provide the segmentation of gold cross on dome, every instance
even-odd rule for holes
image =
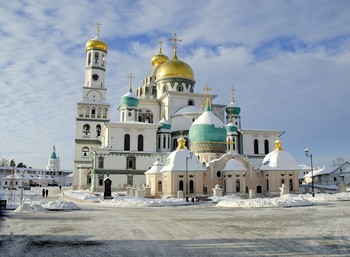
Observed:
[[[100,27],[101,23],[98,21],[96,24],[96,31],[97,37],[99,37]]]
[[[211,89],[207,83],[206,87],[203,88],[206,94],[209,95],[210,91],[212,91],[212,87]]]
[[[159,52],[162,53],[162,47],[163,41],[159,40],[161,41],[158,41],[159,45],[159,50],[160,48]]]
[[[177,39],[177,36],[175,32],[174,34],[174,38],[169,38],[169,40],[174,42],[174,49],[177,49],[177,42],[182,42],[182,40],[181,39]]]
[[[132,80],[135,78],[131,72],[127,77],[129,80],[130,85],[132,85]]]
[[[233,85],[230,89],[232,101],[234,102],[234,95],[235,89]]]

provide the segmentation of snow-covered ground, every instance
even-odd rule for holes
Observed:
[[[201,203],[186,202],[185,199],[170,198],[166,199],[156,199],[140,198],[127,196],[125,192],[116,192],[112,193],[113,199],[104,199],[102,193],[92,193],[86,190],[71,190],[67,188],[61,191],[60,190],[51,188],[51,197],[47,198],[43,198],[39,195],[32,191],[26,192],[24,204],[20,205],[19,200],[11,203],[9,208],[16,209],[16,212],[44,212],[50,210],[77,210],[80,208],[73,202],[104,206],[125,207],[160,207],[169,206],[196,205]],[[220,197],[212,197],[212,203],[215,203],[217,208],[223,207],[266,208],[275,208],[290,207],[309,206],[318,203],[324,203],[336,201],[350,201],[350,192],[345,193],[331,194],[317,194],[313,198],[311,194],[302,194],[298,195],[290,194],[279,197],[271,198],[266,198],[244,199],[235,195],[231,195]]]
[[[7,211],[0,219],[0,256],[73,256],[195,256],[328,256],[349,256],[350,236],[350,202],[337,200],[347,199],[348,195],[318,195],[313,199],[309,195],[299,196],[315,204],[299,208],[221,208],[220,202],[251,201],[233,197],[220,199],[219,204],[209,203],[189,204],[185,206],[172,206],[163,204],[160,208],[137,208],[144,199],[129,199],[125,196],[114,196],[114,201],[101,200],[99,196],[95,196],[100,202],[83,201],[76,204],[81,210],[71,211],[16,211]],[[50,206],[54,198],[31,202],[45,202]],[[119,208],[127,202],[129,208]],[[80,192],[81,197],[86,198],[85,193]],[[112,203],[123,200],[124,204]],[[265,200],[272,202],[278,198]],[[61,203],[68,200],[58,199]],[[254,199],[256,203],[263,199]],[[320,200],[326,204],[319,204]],[[167,200],[159,200],[163,203]]]

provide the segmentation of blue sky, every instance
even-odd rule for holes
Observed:
[[[100,37],[108,43],[106,84],[108,89],[107,100],[111,105],[111,121],[119,121],[117,108],[121,97],[128,89],[127,75],[132,72],[135,77],[133,84],[138,87],[151,70],[150,60],[158,51],[158,40],[164,40],[163,53],[171,56],[172,48],[167,39],[176,32],[183,42],[179,45],[178,56],[193,67],[196,81],[195,92],[203,92],[203,88],[207,83],[218,96],[214,103],[230,103],[230,89],[233,85],[236,90],[236,102],[242,109],[242,127],[248,129],[273,129],[286,131],[282,138],[284,149],[294,155],[299,163],[309,164],[309,160],[304,157],[304,149],[308,147],[313,154],[315,165],[330,164],[337,156],[349,160],[349,146],[350,116],[348,98],[350,94],[350,29],[350,1],[328,0],[268,1],[200,0],[173,1],[161,0],[139,1],[89,1],[85,0],[69,1],[12,1],[0,2],[0,34],[1,38],[0,57],[0,137],[0,158],[13,159],[33,167],[45,168],[54,144],[60,157],[62,169],[73,169],[76,103],[82,99],[81,91],[85,74],[85,42],[95,36],[96,21],[102,22]]]

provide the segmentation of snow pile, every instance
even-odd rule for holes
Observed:
[[[308,206],[313,204],[309,200],[300,198],[294,195],[284,195],[284,196],[273,198],[264,198],[246,199],[242,199],[238,198],[230,197],[225,198],[218,203],[217,206],[220,207],[234,207],[257,208],[276,208],[287,207]]]
[[[102,201],[98,204],[103,205],[113,206],[120,207],[154,207],[171,206],[182,205],[191,204],[182,199],[173,198],[165,199],[156,199],[140,198],[136,198],[125,196],[123,197],[117,196],[112,199]]]
[[[55,201],[50,201],[46,202],[42,201],[38,201],[26,202],[19,206],[14,212],[22,213],[23,212],[45,212],[49,210],[76,210],[80,209],[75,203],[68,201],[61,201],[57,200]]]
[[[48,211],[41,205],[41,202],[30,202],[28,203],[26,202],[22,204],[13,212],[23,213],[21,212],[44,212]]]
[[[295,197],[299,197],[300,199],[304,199],[308,200],[312,202],[322,202],[341,201],[350,201],[350,192],[345,192],[343,193],[332,194],[316,193],[314,198],[313,196],[312,198],[312,194],[306,194],[298,195]]]
[[[77,210],[81,209],[73,202],[69,201],[63,201],[57,200],[55,201],[51,201],[43,203],[42,204],[43,207],[48,210]]]
[[[225,196],[214,196],[209,198],[213,201],[211,202],[217,203],[221,201],[228,200],[226,201],[242,200],[242,198],[238,196],[234,195],[229,195]]]
[[[70,197],[75,198],[82,200],[94,202],[99,202],[100,200],[100,198],[96,195],[92,193],[87,190],[68,190],[64,192],[64,194]]]

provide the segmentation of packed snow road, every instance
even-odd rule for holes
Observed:
[[[0,230],[0,256],[7,256],[162,256],[350,256],[350,201],[345,201],[306,207],[286,208],[221,208],[209,203],[190,206],[139,208],[129,208],[107,207],[90,204],[78,205],[83,209],[76,211],[53,211],[41,213],[23,213],[7,212],[1,217]]]

